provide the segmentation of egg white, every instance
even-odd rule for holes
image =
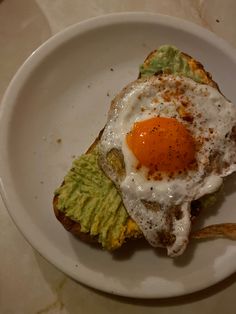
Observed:
[[[119,186],[124,204],[130,216],[136,221],[146,238],[153,247],[162,246],[158,234],[163,231],[174,235],[176,240],[173,244],[167,247],[169,256],[181,255],[187,244],[191,227],[190,214],[190,205],[192,201],[215,191],[221,186],[223,178],[236,170],[236,146],[235,141],[231,135],[233,128],[236,124],[236,107],[230,102],[216,89],[207,85],[199,84],[188,78],[169,75],[163,75],[159,77],[154,77],[138,80],[128,85],[113,101],[106,126],[100,144],[100,152],[104,159],[108,152],[114,148],[122,152],[125,166],[125,176],[121,178],[108,167],[103,167],[105,172]],[[147,180],[147,169],[143,167],[137,171],[137,161],[134,155],[126,143],[126,136],[132,129],[135,122],[146,120],[157,116],[174,118],[184,124],[194,138],[202,141],[201,145],[196,154],[196,158],[198,167],[197,171],[190,171],[183,176],[176,176],[172,179],[152,180]],[[178,108],[182,108],[187,101],[186,111],[192,116],[193,121],[186,121],[179,112]],[[159,204],[159,210],[149,210],[142,200]],[[183,215],[178,219],[171,213],[174,206],[179,206]],[[211,164],[215,155],[216,163]]]

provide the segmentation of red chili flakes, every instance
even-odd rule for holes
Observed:
[[[181,103],[184,107],[188,107],[189,103],[187,100],[182,100]]]
[[[187,115],[182,117],[183,120],[188,122],[191,123],[194,121],[194,117],[191,116],[191,115]]]
[[[163,97],[164,100],[168,102],[170,102],[171,98],[170,94],[167,92],[165,92],[162,97]]]
[[[160,102],[158,98],[154,97],[156,98],[153,98],[153,102],[155,103],[159,103]]]
[[[181,84],[181,82],[177,80],[176,80],[175,84],[176,83],[175,85],[177,89]]]
[[[161,173],[157,172],[155,176],[152,178],[157,181],[161,181],[163,178]]]
[[[214,132],[213,128],[209,128],[209,131],[212,135]]]
[[[195,146],[196,150],[200,150],[200,149],[202,146],[204,142],[204,138],[202,137],[198,137],[195,141]]]

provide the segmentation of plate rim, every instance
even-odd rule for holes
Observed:
[[[119,13],[113,13],[94,17],[72,25],[59,32],[51,37],[35,50],[25,61],[13,77],[4,94],[1,102],[0,113],[0,147],[7,147],[7,136],[8,132],[3,132],[9,129],[5,116],[9,118],[14,107],[14,101],[25,82],[27,78],[36,67],[44,58],[55,50],[60,46],[73,38],[93,29],[97,29],[97,27],[108,26],[123,22],[130,23],[146,23],[169,26],[189,33],[204,39],[219,46],[221,45],[223,50],[236,62],[236,50],[227,42],[210,31],[202,27],[191,22],[167,15],[145,12],[123,12]],[[0,193],[4,204],[8,212],[18,229],[23,235],[27,242],[49,261],[59,269],[72,278],[83,284],[104,292],[127,297],[148,299],[159,298],[166,298],[179,296],[189,294],[209,287],[215,284],[229,276],[235,272],[236,268],[226,274],[224,272],[219,276],[210,282],[205,283],[205,285],[196,286],[185,292],[179,291],[171,294],[154,292],[153,293],[135,292],[122,289],[111,289],[95,282],[92,280],[86,280],[80,276],[75,276],[75,273],[69,269],[61,262],[41,246],[36,242],[39,240],[32,239],[29,235],[29,231],[25,230],[24,226],[19,222],[14,214],[7,196],[8,194],[5,188],[6,175],[11,171],[8,169],[3,171],[3,167],[0,167]],[[0,162],[4,162],[7,153],[0,153]]]

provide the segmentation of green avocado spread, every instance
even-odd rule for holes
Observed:
[[[126,210],[123,205],[121,198],[116,188],[110,179],[108,179],[98,165],[98,151],[96,147],[91,153],[82,155],[74,161],[71,169],[64,179],[64,183],[61,187],[57,189],[55,193],[58,197],[58,202],[57,207],[68,217],[76,222],[80,222],[81,228],[81,232],[88,233],[93,236],[98,236],[98,242],[102,244],[102,246],[108,249],[112,249],[117,245],[113,242],[121,238],[121,233],[124,232],[122,226],[124,226],[128,217]]]
[[[187,59],[176,47],[168,45],[163,45],[157,50],[149,57],[148,62],[144,62],[140,67],[140,77],[148,77],[159,73],[174,74],[182,75],[191,78],[197,82],[201,82],[201,78],[198,73],[194,72],[190,67]]]

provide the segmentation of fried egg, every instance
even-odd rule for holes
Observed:
[[[106,174],[115,183],[119,190],[128,213],[139,226],[148,242],[154,247],[166,247],[169,256],[174,256],[182,254],[188,243],[191,226],[190,206],[192,201],[218,190],[224,178],[236,170],[236,107],[223,96],[217,89],[210,86],[197,83],[189,78],[170,75],[163,75],[146,79],[140,79],[130,84],[113,100],[106,125],[100,143],[100,164]],[[118,153],[124,171],[120,173],[108,159],[109,153],[114,151]]]

